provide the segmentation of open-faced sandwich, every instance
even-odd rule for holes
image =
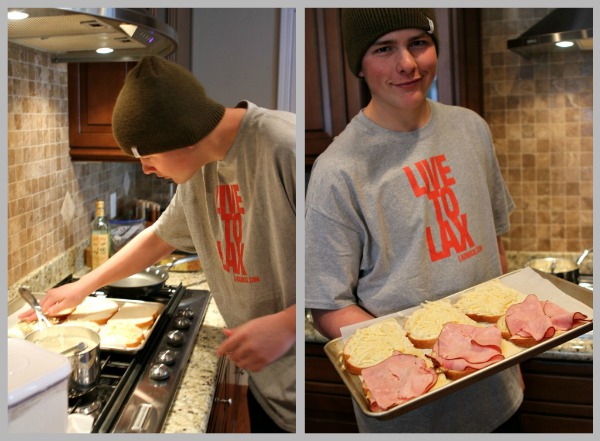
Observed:
[[[521,347],[531,347],[559,333],[564,332],[589,321],[587,316],[580,312],[571,312],[550,301],[542,301],[534,294],[530,294],[521,302],[510,306],[503,317],[499,319],[496,326],[500,329],[504,338]]]
[[[478,322],[496,323],[506,312],[511,305],[523,301],[526,296],[519,291],[511,288],[496,279],[479,285],[461,294],[454,306],[469,317]]]
[[[416,348],[432,348],[434,345],[443,327],[446,323],[451,322],[462,324],[476,325],[478,323],[470,318],[464,313],[454,306],[446,299],[443,299],[435,301],[423,303],[420,308],[410,314],[403,325],[408,337]]]
[[[391,318],[390,319],[378,322],[366,327],[359,328],[349,337],[342,350],[342,360],[344,368],[347,372],[357,375],[359,375],[364,368],[372,366],[379,363],[390,356],[395,352],[399,352],[407,354],[422,354],[412,345],[411,341],[407,338],[406,333],[399,323],[395,319]]]

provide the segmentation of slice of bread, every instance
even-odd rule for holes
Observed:
[[[403,325],[408,337],[416,348],[425,349],[432,348],[436,341],[445,323],[451,322],[463,324],[477,325],[476,321],[472,319],[452,305],[448,299],[443,299],[435,301],[426,302],[422,304],[420,308],[411,313],[406,320]]]
[[[20,321],[8,328],[8,337],[17,338],[25,338],[29,334],[37,330],[45,327],[45,325],[40,323],[36,320],[34,321]]]
[[[472,319],[479,322],[496,323],[499,318],[503,316],[510,305],[521,302],[525,299],[526,295],[505,285],[495,278],[494,280],[479,285],[461,295],[454,305],[458,309]]]
[[[159,306],[157,304],[149,303],[139,303],[127,302],[122,304],[118,311],[109,319],[107,323],[113,323],[124,322],[133,324],[140,328],[145,329],[152,325],[158,315],[158,310]]]
[[[59,325],[62,326],[79,326],[87,328],[99,333],[101,328],[101,325],[93,321],[85,320],[65,320]]]
[[[95,297],[87,297],[81,304],[76,307],[75,311],[68,316],[68,320],[74,320],[91,321],[100,324],[104,324],[116,313],[119,308],[119,304],[117,302],[107,298]]]
[[[343,366],[347,372],[357,375],[361,373],[362,369],[379,363],[392,355],[395,351],[402,353],[423,356],[422,352],[416,349],[406,335],[405,331],[395,319],[388,319],[357,330],[347,341],[344,346],[342,352],[342,360]]]
[[[72,308],[66,308],[53,314],[47,314],[48,319],[49,317],[55,318],[58,320],[63,320],[67,318],[68,318],[68,316],[74,312],[76,308],[74,307],[70,307]]]
[[[144,340],[144,331],[133,323],[124,321],[120,321],[118,322],[108,323],[102,327],[100,331],[101,345],[104,348],[134,348],[139,346]]]

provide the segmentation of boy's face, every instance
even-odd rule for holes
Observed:
[[[382,109],[407,111],[419,109],[425,101],[427,92],[435,77],[437,65],[437,54],[432,37],[421,29],[403,29],[388,33],[379,38],[366,52],[362,61],[362,69],[359,74],[366,81],[371,93],[373,102]]]
[[[197,170],[195,163],[192,159],[190,152],[191,146],[170,151],[140,157],[140,160],[144,174],[154,174],[158,177],[171,180],[178,184],[181,184],[187,181],[194,175]]]

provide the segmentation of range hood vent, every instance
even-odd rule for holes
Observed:
[[[557,8],[517,38],[507,41],[507,48],[528,59],[542,53],[579,50],[593,50],[593,8]],[[573,44],[567,47],[559,47],[557,43],[565,45]]]
[[[21,8],[17,10],[30,14],[27,18],[19,20],[8,20],[8,41],[34,49],[50,53],[53,62],[135,61],[146,55],[167,56],[177,49],[177,34],[174,29],[142,9],[104,8]],[[100,48],[112,48],[113,52],[102,54],[95,52]]]

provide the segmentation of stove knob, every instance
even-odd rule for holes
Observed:
[[[168,344],[178,347],[183,345],[185,337],[184,333],[182,331],[178,330],[174,330],[167,333],[166,338]]]
[[[176,359],[176,352],[171,350],[166,349],[158,353],[157,358],[158,362],[168,365],[173,365]]]
[[[162,364],[156,364],[151,367],[149,375],[151,379],[158,381],[162,381],[168,379],[170,375],[170,370],[166,365]]]
[[[188,318],[182,316],[174,319],[174,324],[175,328],[185,330],[183,329],[187,329],[191,327],[192,321]]]
[[[183,308],[185,309],[181,309],[177,312],[177,316],[191,319],[194,317],[195,313],[193,309],[189,308]]]

